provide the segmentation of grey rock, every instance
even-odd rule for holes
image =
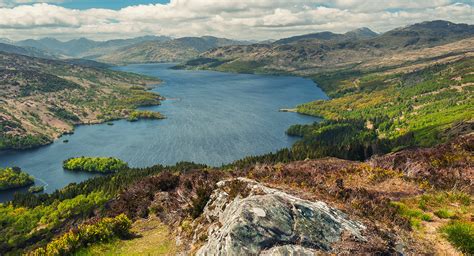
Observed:
[[[276,255],[295,256],[317,255],[318,255],[320,251],[314,249],[308,248],[303,247],[299,245],[286,245],[282,246],[277,246],[270,248],[272,249],[265,250],[260,253],[261,256],[272,256]]]
[[[346,214],[320,201],[313,202],[301,199],[279,190],[273,189],[251,180],[242,178],[218,182],[218,187],[213,193],[210,200],[204,209],[203,218],[207,224],[208,240],[198,251],[196,255],[313,255],[315,251],[328,252],[332,250],[331,245],[341,239],[342,232],[347,232],[356,239],[363,241],[365,240],[361,233],[365,228],[361,223],[348,219]],[[233,197],[226,192],[233,186],[232,182],[238,182],[241,193]]]

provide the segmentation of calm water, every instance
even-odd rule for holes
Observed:
[[[326,99],[325,94],[310,80],[294,77],[283,77],[224,73],[205,71],[185,71],[168,69],[171,64],[149,64],[120,67],[116,69],[160,77],[164,82],[153,90],[168,98],[161,106],[146,108],[159,111],[168,117],[164,120],[144,120],[136,122],[116,121],[113,126],[103,124],[77,127],[73,135],[64,136],[53,144],[29,151],[0,153],[0,166],[18,166],[37,178],[36,185],[46,185],[46,192],[51,192],[72,182],[81,182],[94,174],[69,172],[62,169],[62,161],[68,158],[78,156],[113,156],[125,160],[133,167],[143,167],[158,164],[173,164],[180,161],[192,161],[216,166],[236,160],[248,155],[256,155],[271,152],[291,145],[295,140],[284,133],[291,124],[314,122],[314,118],[293,113],[277,112],[281,108],[291,108],[301,103],[317,99]],[[0,192],[0,201],[9,200],[14,191]],[[70,143],[63,143],[63,139],[68,139]]]

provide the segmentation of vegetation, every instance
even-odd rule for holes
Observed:
[[[401,73],[373,72],[358,77],[359,73],[349,74],[345,73],[341,78],[329,77],[329,81],[321,81],[322,85],[331,83],[332,87],[326,86],[330,95],[337,97],[328,101],[317,101],[299,106],[298,112],[306,114],[320,116],[336,122],[346,122],[343,120],[356,120],[365,124],[367,130],[371,130],[375,139],[380,140],[386,139],[392,142],[387,151],[413,145],[429,146],[437,144],[448,138],[442,134],[454,124],[471,120],[474,111],[472,94],[473,85],[468,82],[472,79],[474,68],[474,58],[470,57],[451,63],[435,65],[420,70]]]
[[[84,218],[90,216],[94,209],[102,205],[110,198],[102,192],[93,192],[89,194],[82,194],[69,199],[61,200],[55,200],[50,203],[43,203],[31,208],[21,207],[16,207],[11,204],[4,205],[0,205],[0,221],[2,228],[2,236],[0,236],[0,251],[7,252],[20,248],[24,248],[41,240],[52,238],[53,234],[51,232],[74,218]]]
[[[73,131],[73,124],[95,123],[107,121],[126,117],[140,106],[159,105],[162,97],[154,92],[148,91],[148,84],[159,83],[158,79],[135,74],[85,66],[71,65],[61,61],[49,60],[34,58],[22,55],[0,53],[0,114],[0,150],[7,149],[23,149],[36,147],[50,143],[62,133]]]
[[[441,230],[445,235],[450,242],[460,250],[468,255],[474,255],[474,225],[472,222],[456,221],[451,221],[450,223],[444,226]]]
[[[15,188],[28,186],[34,183],[34,178],[30,175],[22,171],[21,170],[21,169],[17,167],[12,167],[14,168],[0,168],[0,191]]]
[[[127,168],[127,163],[119,159],[111,157],[79,157],[75,158],[66,159],[63,163],[63,168],[67,170],[78,171],[95,172],[106,173],[115,172]]]
[[[55,239],[46,246],[47,247],[37,249],[32,252],[32,255],[68,255],[83,247],[88,246],[91,244],[105,242],[109,241],[116,237],[123,238],[131,237],[129,232],[132,223],[123,213],[113,218],[104,218],[93,224],[85,224],[81,225],[76,229],[71,230],[60,237]]]
[[[140,119],[164,119],[165,117],[161,114],[159,112],[147,111],[133,111],[133,112],[129,114],[128,120],[131,121],[136,121]]]
[[[79,250],[73,255],[80,256],[111,255],[119,255],[128,256],[132,255],[136,256],[143,255],[173,255],[177,254],[177,245],[170,233],[171,231],[168,226],[162,223],[158,220],[154,218],[136,221],[132,226],[131,232],[138,235],[134,239],[126,240],[115,239],[107,243],[93,244],[90,246]]]
[[[50,194],[37,194],[25,193],[15,194],[15,198],[9,203],[0,206],[0,226],[2,230],[2,236],[0,236],[0,251],[13,254],[18,254],[22,251],[28,250],[35,244],[43,245],[51,240],[55,233],[51,230],[69,229],[71,224],[83,221],[91,216],[94,212],[100,215],[103,211],[104,203],[127,188],[133,183],[143,179],[160,173],[166,170],[170,172],[184,172],[197,168],[205,168],[205,166],[191,163],[180,163],[166,168],[159,165],[142,169],[123,169],[112,175],[101,176],[92,178],[78,184],[73,183]],[[162,189],[166,190],[174,187],[179,177],[166,175],[161,178],[154,179],[150,186],[139,186],[143,188],[152,188],[158,190]],[[137,201],[137,206],[146,207]],[[146,193],[153,193],[154,190],[149,189]],[[145,199],[150,197],[135,197]],[[135,202],[131,199],[130,203]]]
[[[36,193],[43,192],[44,190],[44,186],[31,186],[28,190],[29,193]]]

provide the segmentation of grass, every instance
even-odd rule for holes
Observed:
[[[139,220],[134,223],[132,227],[132,232],[136,233],[139,237],[129,240],[114,240],[113,242],[95,245],[81,250],[74,254],[77,256],[115,255],[133,256],[136,255],[176,255],[177,251],[177,247],[174,240],[170,234],[170,231],[167,226],[162,223],[157,219],[150,217],[149,219]]]
[[[413,208],[403,203],[399,202],[392,202],[392,205],[396,207],[400,215],[408,219],[409,219],[412,228],[419,229],[421,226],[421,222],[424,221],[429,221],[433,220],[431,215],[426,213],[419,209]]]
[[[444,219],[449,219],[454,217],[455,215],[455,213],[453,211],[445,209],[441,209],[434,212],[434,214],[438,217]]]
[[[444,234],[448,241],[461,251],[469,255],[474,255],[474,225],[472,222],[458,221],[452,221],[440,229],[443,234]]]

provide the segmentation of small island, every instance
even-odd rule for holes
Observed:
[[[30,175],[25,172],[24,172],[18,167],[14,167],[10,168],[3,168],[5,169],[0,168],[0,191],[2,190],[6,190],[16,188],[29,186],[33,184],[34,182],[34,178]]]
[[[29,193],[39,193],[44,191],[44,186],[31,186],[28,190]]]
[[[140,119],[163,119],[165,118],[162,114],[158,112],[148,111],[140,111],[136,110],[138,111],[134,111],[128,115],[128,121],[137,121]]]
[[[124,169],[128,167],[127,163],[117,158],[109,157],[78,157],[76,158],[72,158],[68,159],[63,162],[63,168],[67,170],[76,171],[96,172],[103,173],[112,173]]]

